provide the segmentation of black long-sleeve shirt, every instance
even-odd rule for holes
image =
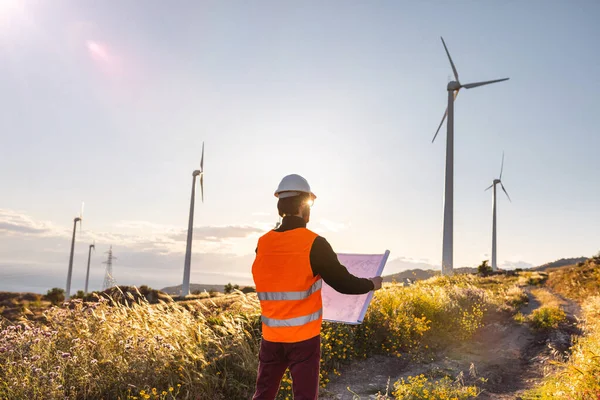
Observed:
[[[310,253],[310,262],[312,270],[314,276],[320,275],[323,280],[330,286],[337,291],[344,294],[364,294],[374,289],[373,283],[370,279],[356,277],[349,272],[346,267],[341,264],[331,246],[325,238],[318,236],[314,241]],[[293,216],[284,216],[281,226],[274,231],[282,232],[294,229],[306,227],[306,223],[302,218]]]

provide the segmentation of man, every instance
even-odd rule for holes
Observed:
[[[293,174],[283,178],[275,194],[278,199],[278,214],[283,218],[280,226],[264,235],[259,239],[252,271],[262,313],[262,338],[259,355],[259,365],[254,400],[273,400],[277,394],[283,374],[289,366],[292,377],[294,400],[314,400],[318,397],[320,358],[320,334],[322,319],[322,307],[321,288],[323,280],[338,292],[358,295],[381,289],[382,277],[366,279],[354,276],[339,262],[336,254],[326,240],[306,228],[310,218],[311,207],[316,197],[312,192],[308,183],[303,177]]]

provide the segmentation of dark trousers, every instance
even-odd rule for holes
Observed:
[[[291,343],[284,343],[270,342],[262,339],[259,354],[259,367],[255,393],[252,400],[273,400],[276,396],[284,373],[288,367],[291,374],[294,400],[314,400],[318,399],[320,358],[320,336],[315,337],[301,342]]]

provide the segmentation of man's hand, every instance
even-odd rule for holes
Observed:
[[[369,279],[374,283],[374,290],[376,290],[381,289],[382,285],[382,282],[383,278],[381,277],[374,277]]]

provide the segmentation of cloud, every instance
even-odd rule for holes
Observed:
[[[499,267],[499,268],[504,269],[515,269],[519,268],[523,269],[532,268],[534,267],[534,265],[525,261],[513,261],[507,260],[502,263]]]
[[[37,221],[28,215],[14,210],[4,209],[0,209],[0,235],[4,236],[13,235],[42,236],[64,236],[68,233],[66,231],[58,228],[51,223],[46,221]]]
[[[193,232],[194,240],[200,240],[214,242],[221,242],[229,239],[244,238],[256,234],[260,234],[264,232],[264,230],[253,226],[208,226],[204,227],[195,227]],[[178,241],[187,241],[187,231],[180,231],[179,233],[170,235],[169,238]]]

